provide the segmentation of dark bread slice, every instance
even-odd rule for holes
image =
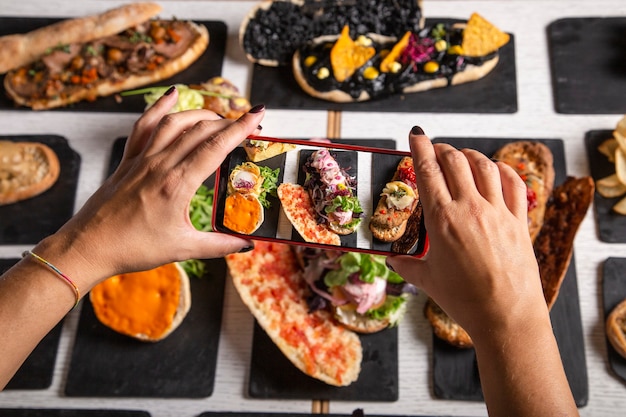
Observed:
[[[429,297],[424,307],[424,313],[431,324],[435,335],[441,339],[459,348],[469,348],[473,347],[473,343],[468,333],[455,321],[450,317]]]
[[[249,11],[242,21],[239,28],[239,42],[247,57],[251,62],[266,66],[289,65],[294,52],[302,45],[310,40],[320,36],[339,33],[342,27],[348,24],[352,27],[353,35],[364,34],[370,32],[400,37],[407,30],[418,31],[423,27],[422,0],[370,0],[344,1],[264,0],[256,3]]]
[[[559,290],[568,268],[573,252],[574,239],[579,227],[582,222],[593,199],[595,186],[591,177],[574,178],[569,176],[563,184],[555,188],[546,208],[543,226],[534,243],[535,254],[539,265],[539,270],[546,303],[550,309],[556,300]]]
[[[533,241],[535,240],[543,224],[546,205],[552,193],[555,175],[553,163],[553,156],[551,150],[545,145],[539,142],[533,141],[516,141],[508,144],[499,149],[492,157],[497,160],[505,163],[513,168],[525,181],[530,193],[534,193],[536,205],[529,206],[528,217],[529,232]]]

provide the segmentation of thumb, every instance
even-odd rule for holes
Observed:
[[[430,272],[428,265],[425,258],[417,258],[412,256],[402,255],[397,256],[390,256],[386,258],[386,263],[389,268],[400,275],[404,280],[427,292],[423,285],[429,282]]]

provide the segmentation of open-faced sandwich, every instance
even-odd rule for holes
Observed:
[[[270,203],[266,196],[276,194],[276,185],[279,169],[273,170],[267,167],[257,165],[251,162],[243,162],[232,170],[229,176],[228,193],[225,202],[223,223],[225,227],[235,232],[248,235],[254,233],[264,221],[264,207],[269,207]]]
[[[418,31],[408,31],[400,37],[383,36],[379,33],[360,34],[356,39],[352,38],[349,26],[345,26],[342,31],[334,36],[321,36],[300,47],[293,56],[293,73],[297,82],[304,91],[314,97],[335,102],[347,102],[364,101],[396,94],[411,93],[475,81],[490,73],[499,61],[498,49],[509,42],[510,35],[501,31],[475,12],[466,23],[438,23]]]
[[[55,152],[45,144],[37,142],[15,142],[3,140],[0,143],[0,206],[18,202],[38,195],[46,191],[56,183],[60,174],[60,165],[59,160]]]
[[[626,115],[618,121],[612,136],[612,137],[602,142],[598,148],[601,153],[606,156],[609,162],[615,165],[615,173],[607,176],[596,181],[597,192],[603,197],[608,198],[616,198],[621,197],[612,207],[613,212],[619,214],[626,215]]]
[[[9,97],[17,104],[39,110],[65,106],[83,100],[91,100],[163,80],[186,69],[207,49],[210,34],[205,26],[184,20],[152,18],[162,10],[156,3],[133,3],[110,10],[101,14],[66,20],[23,34],[8,35],[0,38],[0,73],[7,72],[4,81],[4,87]]]
[[[358,379],[363,355],[361,342],[358,335],[336,322],[329,311],[321,310],[310,312],[306,299],[310,291],[296,258],[289,245],[257,241],[254,250],[246,253],[233,254],[226,257],[227,264],[235,287],[244,303],[270,338],[289,360],[305,374],[334,386],[347,386]]]
[[[293,249],[303,269],[304,277],[312,293],[308,300],[310,311],[325,309],[332,312],[336,320],[349,329],[361,333],[373,333],[398,324],[405,312],[409,295],[418,293],[416,288],[406,282],[397,274],[385,267],[385,256],[364,253],[331,251],[295,246]]]
[[[90,293],[90,300],[96,316],[101,323],[115,331],[143,341],[156,342],[166,337],[180,325],[191,307],[191,297],[189,277],[182,267],[177,263],[170,263],[151,270],[113,276],[95,286]]]
[[[241,23],[239,36],[241,45],[250,61],[259,64],[269,66],[289,65],[295,51],[311,39],[324,35],[337,35],[345,25],[350,25],[353,36],[368,33],[375,33],[392,36],[400,36],[407,30],[417,31],[423,26],[421,7],[422,0],[379,0],[333,1],[271,0],[264,0],[256,3]]]
[[[415,172],[413,166],[413,161],[411,157],[403,157],[399,163],[392,179],[386,185],[382,192],[376,207],[371,217],[369,228],[375,238],[385,242],[393,242],[398,240],[405,232],[410,217],[418,205],[419,197],[415,180]]]
[[[615,306],[607,318],[605,324],[608,340],[613,347],[620,355],[626,359],[626,299]]]

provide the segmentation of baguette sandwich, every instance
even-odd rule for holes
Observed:
[[[37,196],[52,187],[58,179],[60,174],[60,162],[55,152],[45,144],[36,142],[22,142],[0,141],[0,206],[10,204]]]
[[[498,50],[509,42],[510,36],[501,31],[475,12],[465,24],[439,23],[416,32],[407,31],[402,37],[385,36],[379,33],[370,33],[352,38],[349,26],[345,26],[340,34],[323,36],[313,39],[294,53],[292,63],[293,73],[297,82],[306,93],[314,97],[334,102],[359,102],[396,94],[412,93],[474,81],[484,77],[495,68],[499,60]]]
[[[605,326],[606,327],[607,337],[610,343],[613,347],[622,357],[626,358],[626,299],[615,306],[607,318]]]
[[[296,258],[288,245],[258,241],[252,251],[246,253],[232,254],[225,257],[234,285],[242,300],[267,334],[288,359],[305,374],[331,385],[338,386],[347,386],[358,379],[363,355],[361,341],[355,333],[336,323],[328,311],[322,310],[310,312],[306,300],[309,290]]]
[[[4,81],[5,92],[16,104],[40,110],[64,106],[84,100],[90,100],[164,80],[186,69],[206,50],[209,42],[209,34],[205,26],[182,20],[150,19],[161,11],[161,7],[153,3],[133,3],[110,10],[101,14],[67,20],[23,34],[8,35],[0,38],[0,72],[7,72]]]
[[[375,208],[370,221],[369,228],[375,238],[385,242],[393,242],[399,239],[405,232],[409,218],[418,205],[419,197],[415,180],[415,174],[413,166],[413,161],[411,157],[404,157],[399,163],[391,181],[387,183]]]
[[[177,263],[170,263],[151,270],[117,275],[107,279],[94,287],[90,293],[90,299],[96,316],[101,323],[115,331],[146,342],[156,342],[163,339],[173,332],[182,322],[191,307],[191,296],[189,278],[184,269]]]

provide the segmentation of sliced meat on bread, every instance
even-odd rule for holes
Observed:
[[[36,196],[46,191],[56,183],[60,174],[60,162],[55,152],[45,144],[36,142],[22,142],[0,141],[0,205],[10,204]]]
[[[574,178],[569,176],[563,184],[555,188],[546,208],[543,226],[534,243],[535,254],[539,265],[539,270],[546,303],[550,309],[556,300],[562,283],[570,263],[573,252],[574,240],[579,227],[582,222],[593,199],[594,191],[594,183],[591,177]]]
[[[289,360],[305,374],[334,386],[346,386],[357,380],[361,369],[362,355],[362,346],[358,336],[335,322],[330,312],[321,310],[310,313],[306,299],[309,290],[297,260],[289,245],[258,241],[251,252],[228,255],[226,259],[233,282],[242,300],[271,339]]]
[[[525,182],[527,186],[528,214],[528,225],[531,238],[534,241],[542,227],[547,202],[553,191],[555,174],[553,163],[553,156],[551,150],[544,144],[534,141],[516,141],[508,144],[499,149],[492,157],[497,160],[505,163],[512,167],[521,177]]]
[[[246,139],[244,142],[244,149],[249,160],[253,162],[259,162],[289,151],[295,149],[297,145],[281,142],[274,142],[262,140]]]
[[[150,342],[156,342],[163,339],[172,333],[182,322],[191,307],[191,295],[189,277],[181,266],[177,263],[170,263],[151,270],[117,275],[107,279],[94,287],[90,293],[90,299],[96,316],[101,323],[115,331],[140,340]]]
[[[56,48],[60,45],[68,45],[79,41],[86,42],[116,34],[127,28],[141,23],[151,18],[161,12],[162,7],[155,3],[134,3],[115,8],[102,13],[78,18],[63,20],[48,26],[43,27],[24,34],[13,34],[0,37],[0,74],[33,62],[50,50]]]

